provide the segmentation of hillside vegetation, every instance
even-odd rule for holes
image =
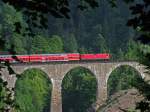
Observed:
[[[64,18],[58,19],[49,14],[42,14],[47,17],[47,27],[41,27],[41,23],[45,21],[40,18],[42,13],[35,13],[40,17],[36,19],[32,16],[28,16],[27,9],[18,10],[13,6],[9,4],[5,3],[0,0],[0,40],[2,40],[0,47],[0,52],[4,52],[8,51],[14,54],[35,54],[68,53],[110,53],[112,57],[110,60],[116,60],[114,61],[123,60],[136,60],[143,59],[143,57],[141,58],[140,50],[144,48],[144,53],[148,53],[146,52],[149,51],[149,46],[142,45],[142,44],[134,41],[138,31],[132,29],[126,26],[126,22],[131,16],[127,5],[123,2],[119,1],[117,2],[118,8],[112,8],[109,3],[105,0],[99,0],[100,6],[94,9],[89,8],[88,10],[82,11],[75,7],[78,0],[72,0],[70,7],[72,9],[70,13],[71,18],[69,19]],[[50,107],[52,86],[50,81],[42,71],[34,69],[29,69],[23,73],[21,77],[19,77],[16,83],[15,91],[14,112],[50,112]],[[86,69],[81,67],[77,67],[66,74],[62,84],[62,94],[63,112],[85,112],[90,110],[88,109],[93,107],[92,106],[96,100],[96,94],[97,84],[95,76],[91,72]],[[139,79],[141,79],[140,75],[131,67],[127,66],[123,66],[113,71],[108,81],[108,98],[121,90],[131,89],[137,84]],[[1,80],[0,81],[0,98],[4,98],[6,94],[6,91]],[[0,109],[6,106],[4,100],[0,100]],[[122,104],[128,95],[128,91],[127,96],[121,97]],[[113,101],[110,103],[112,106]],[[108,104],[106,107],[111,105]],[[122,93],[126,93],[126,91]]]

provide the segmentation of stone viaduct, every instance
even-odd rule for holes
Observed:
[[[65,75],[71,70],[77,67],[83,67],[87,69],[92,72],[95,76],[97,80],[97,100],[95,104],[95,109],[96,109],[104,103],[106,103],[105,102],[107,98],[107,82],[110,75],[112,71],[118,67],[125,65],[126,65],[130,66],[134,68],[138,71],[142,78],[146,79],[144,80],[149,80],[148,74],[144,72],[146,72],[145,66],[138,64],[140,63],[134,62],[113,62],[105,61],[107,62],[95,61],[76,61],[72,62],[60,62],[34,63],[20,63],[12,64],[11,66],[16,73],[21,75],[24,71],[29,69],[34,68],[40,69],[47,74],[52,83],[53,87],[52,85],[51,112],[62,112],[62,106],[61,87],[62,81]],[[6,81],[8,81],[8,86],[10,89],[15,87],[16,78],[15,75],[9,75],[9,73],[7,69],[5,68],[3,68],[1,72],[2,72],[2,79]]]

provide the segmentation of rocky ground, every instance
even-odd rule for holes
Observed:
[[[98,112],[127,112],[124,110],[134,110],[137,102],[141,101],[143,98],[142,94],[141,96],[140,93],[135,89],[131,89],[127,90],[124,90],[117,93],[111,96],[107,102],[104,106],[100,108]],[[138,112],[137,110],[136,112]]]

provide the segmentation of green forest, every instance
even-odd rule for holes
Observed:
[[[34,21],[30,24],[25,21],[32,19],[23,14],[21,11],[17,11],[14,7],[7,4],[1,3],[0,18],[1,16],[0,31],[1,37],[5,42],[4,48],[1,48],[1,51],[6,51],[14,45],[14,50],[17,54],[50,53],[61,53],[66,52],[73,53],[71,52],[88,53],[102,53],[106,52],[112,54],[112,58],[117,59],[123,54],[124,56],[129,51],[128,47],[135,46],[133,40],[134,40],[136,33],[134,30],[126,26],[126,22],[130,15],[129,11],[123,9],[127,9],[127,5],[123,2],[119,3],[118,9],[112,9],[107,2],[102,1],[101,6],[93,11],[92,9],[83,13],[77,10],[72,6],[72,12],[71,14],[72,18],[68,20],[64,19],[57,19],[51,16],[52,15],[47,15],[48,19],[48,29],[42,28],[38,28],[34,26],[34,23],[40,24],[40,20]],[[129,56],[130,57],[125,57],[128,59],[133,58]],[[105,11],[109,13],[104,14]],[[134,45],[128,45],[132,43]]]
[[[128,4],[122,1],[116,1],[117,8],[113,8],[111,5],[117,0],[113,0],[111,3],[106,0],[98,0],[99,4],[99,7],[92,9],[91,7],[83,11],[76,7],[79,1],[77,0],[71,1],[70,6],[70,19],[64,18],[57,18],[49,13],[47,14],[39,12],[35,13],[25,8],[20,8],[16,5],[12,5],[2,0],[0,0],[0,52],[16,54],[40,54],[63,53],[79,53],[83,54],[92,53],[111,53],[111,61],[141,61],[149,65],[149,57],[143,57],[149,53],[150,53],[150,49],[149,45],[143,44],[136,40],[140,33],[141,27],[133,28],[126,26],[128,19],[132,17]],[[13,106],[13,112],[50,112],[51,97],[52,85],[51,79],[49,79],[45,73],[40,70],[36,69],[28,69],[17,79],[16,84],[14,91],[15,92]],[[86,69],[81,67],[77,67],[67,73],[63,80],[62,85],[62,106],[63,112],[91,112],[87,110],[96,102],[97,84],[96,77],[90,71]],[[133,68],[129,66],[121,66],[112,72],[108,81],[108,99],[112,95],[121,90],[125,90],[133,88],[141,82],[141,78],[138,72]],[[0,112],[8,112],[3,110],[10,102],[6,102],[5,96],[10,94],[9,92],[4,86],[2,79],[0,79]],[[136,0],[136,3],[141,3],[142,0]],[[46,27],[44,22],[42,21],[46,21]],[[148,112],[147,110],[142,112]],[[31,14],[33,16],[28,16]],[[146,33],[148,35],[150,34]]]

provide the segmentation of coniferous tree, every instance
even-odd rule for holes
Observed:
[[[68,38],[67,36],[64,42],[65,51],[67,52],[74,53],[78,52],[78,47],[76,39],[74,35],[75,34],[70,34]]]
[[[17,44],[17,47],[21,46],[20,47],[22,50],[17,53],[25,53],[24,45],[21,45],[23,40],[23,35],[25,35],[26,31],[25,33],[27,26],[28,28],[28,26],[25,21],[23,17],[22,13],[15,10],[14,7],[10,6],[11,5],[5,4],[3,3],[0,10],[0,17],[1,15],[0,24],[0,36],[4,41],[5,39],[5,50],[7,50],[11,48],[11,45],[15,45],[14,46],[18,43],[16,43],[18,41],[20,45],[18,46]],[[19,40],[16,41],[14,40],[13,39],[14,38]],[[14,44],[13,41],[15,42]],[[3,50],[4,52],[4,49]]]
[[[108,52],[108,47],[106,41],[104,36],[103,38],[103,35],[99,33],[94,43],[92,44],[94,44],[95,52],[100,53],[104,53]]]
[[[140,58],[138,58],[140,54],[139,53],[139,52],[141,45],[140,43],[133,41],[135,40],[130,39],[128,43],[127,44],[127,50],[125,55],[125,59],[128,60],[137,60]]]
[[[31,52],[35,54],[42,53],[47,53],[51,51],[51,49],[49,45],[48,38],[46,41],[46,37],[45,39],[42,35],[36,35],[33,39],[32,41]]]
[[[65,52],[63,50],[64,44],[63,46],[63,42],[60,36],[56,35],[54,35],[49,39],[49,43],[48,43],[50,47],[50,53],[60,53]]]

